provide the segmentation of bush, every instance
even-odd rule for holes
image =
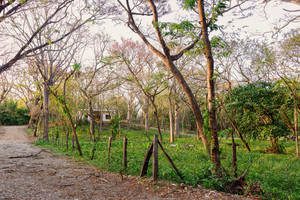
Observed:
[[[5,100],[0,106],[0,125],[21,125],[28,124],[30,118],[28,114],[28,109],[22,108],[18,108],[17,102],[16,102],[12,100]]]

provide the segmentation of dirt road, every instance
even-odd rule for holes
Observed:
[[[96,169],[91,166],[85,166],[62,157],[54,155],[38,147],[30,145],[30,141],[25,130],[26,126],[8,126],[6,127],[0,127],[0,200],[9,199],[18,199],[22,200],[29,199],[47,199],[51,200],[60,199],[90,199],[156,199],[246,199],[237,196],[213,191],[162,182],[158,184],[153,184],[150,179],[140,179],[139,177],[125,176],[121,179],[120,175],[106,172]]]

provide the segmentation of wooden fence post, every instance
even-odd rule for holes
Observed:
[[[152,142],[148,150],[147,151],[146,155],[144,159],[140,174],[141,177],[147,174],[147,171],[150,158],[153,152],[153,142]]]
[[[128,138],[124,137],[123,146],[123,169],[127,168],[127,139]]]
[[[154,135],[153,144],[153,180],[156,181],[157,181],[158,177],[158,135]]]
[[[110,154],[111,144],[112,138],[110,135],[108,145],[108,159],[107,157],[108,168],[110,165]]]

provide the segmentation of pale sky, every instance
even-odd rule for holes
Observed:
[[[263,0],[258,0],[257,7],[254,9],[246,11],[243,11],[244,16],[249,14],[253,15],[246,18],[241,19],[242,15],[239,9],[235,11],[240,14],[237,16],[233,16],[233,12],[229,12],[224,14],[224,16],[219,18],[218,25],[228,26],[228,22],[234,20],[226,31],[235,31],[239,28],[242,28],[242,34],[247,34],[251,36],[262,36],[262,34],[267,32],[274,31],[275,24],[279,22],[280,26],[284,25],[286,22],[283,20],[287,19],[287,15],[293,14],[295,16],[300,13],[288,13],[283,9],[294,10],[299,9],[300,6],[290,3],[285,3],[277,1],[271,1],[267,4],[259,3]],[[113,39],[119,40],[121,37],[126,38],[133,38],[139,40],[136,34],[135,34],[125,25],[120,25],[114,26],[113,23],[106,23],[104,26],[105,32],[109,33]],[[163,18],[164,21],[172,21],[182,14],[182,11],[178,11],[178,6],[174,5],[171,5],[174,11],[166,17]],[[290,24],[285,30],[286,31],[292,28],[299,28],[300,26],[299,20],[297,25],[297,23]],[[243,9],[250,6],[254,3],[251,1],[242,6]],[[264,36],[270,37],[271,33]]]

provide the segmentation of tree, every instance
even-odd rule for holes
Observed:
[[[198,33],[195,40],[191,42],[188,46],[181,49],[175,54],[171,55],[171,49],[165,39],[163,35],[163,30],[166,24],[159,21],[159,16],[168,12],[169,7],[167,6],[165,1],[159,1],[157,2],[150,0],[141,4],[139,2],[127,0],[125,3],[118,1],[121,6],[124,10],[128,18],[127,23],[130,29],[132,29],[140,37],[150,50],[160,58],[167,70],[170,70],[173,75],[187,96],[188,100],[190,104],[196,119],[197,126],[200,130],[201,138],[206,149],[209,150],[209,145],[205,135],[203,131],[203,120],[198,103],[197,102],[194,95],[185,79],[174,63],[174,61],[179,59],[184,53],[193,48],[200,39],[200,34]],[[137,16],[152,16],[152,27],[155,32],[151,32],[152,36],[156,35],[160,48],[161,49],[155,48],[156,45],[151,43],[151,40],[146,36],[150,35],[141,28],[138,24],[139,19],[136,19]],[[184,26],[184,23],[181,24]]]
[[[62,94],[60,94],[51,88],[52,86],[47,83],[47,77],[45,77],[40,68],[38,68],[41,74],[44,81],[46,87],[50,94],[54,96],[57,103],[60,107],[64,115],[69,119],[71,126],[73,134],[73,136],[75,140],[77,148],[77,150],[80,156],[82,156],[82,152],[81,149],[77,135],[76,131],[76,127],[77,127],[74,121],[71,111],[70,104],[68,104],[66,96],[66,89],[68,80],[70,80],[80,68],[81,67],[80,64],[74,62],[73,69],[67,73],[64,74],[62,78],[63,78],[63,87]]]
[[[93,52],[93,56],[91,65],[81,69],[78,80],[81,84],[79,84],[79,89],[82,95],[86,100],[88,104],[90,119],[90,133],[94,143],[96,141],[95,132],[95,123],[93,115],[93,99],[101,93],[113,88],[116,85],[114,81],[115,79],[113,75],[113,71],[108,69],[109,64],[105,60],[105,53],[107,50],[108,45],[110,41],[107,36],[98,34],[93,39],[93,47],[92,45]]]
[[[55,44],[47,47],[47,51],[43,51],[35,55],[34,65],[37,67],[42,76],[44,81],[43,84],[43,89],[44,93],[43,98],[44,102],[43,103],[43,114],[44,118],[43,123],[43,135],[44,139],[48,140],[48,134],[49,112],[49,101],[50,95],[49,86],[54,91],[59,87],[63,77],[64,77],[67,72],[67,70],[70,66],[76,52],[81,44],[79,40],[73,42],[69,41],[72,44],[65,43],[58,45]],[[47,39],[47,36],[44,38]]]
[[[215,165],[214,171],[216,172],[220,170],[221,165],[220,158],[219,142],[218,140],[217,127],[216,110],[214,101],[216,100],[215,95],[215,91],[214,68],[214,62],[210,40],[208,34],[208,28],[207,19],[205,11],[204,2],[203,0],[197,0],[197,4],[198,12],[200,20],[202,37],[202,40],[204,44],[204,53],[206,58],[207,66],[207,84],[208,102],[209,124],[210,129],[212,137],[212,143],[213,143],[211,156],[212,160]],[[215,13],[213,12],[211,13],[212,17],[210,21],[213,27],[216,20],[222,9],[226,7],[222,1],[215,5]]]
[[[33,2],[32,0],[1,0],[0,3],[0,23],[4,21],[5,19],[9,18],[18,13],[26,7],[26,4]]]
[[[248,137],[253,138],[264,138],[269,137],[271,144],[270,152],[281,152],[282,150],[279,145],[278,142],[279,137],[285,136],[287,133],[287,129],[286,125],[282,122],[279,116],[279,111],[284,104],[289,103],[289,98],[283,91],[280,87],[276,87],[275,84],[264,82],[258,82],[244,86],[238,87],[232,90],[232,92],[228,94],[225,100],[226,102],[226,109],[230,110],[230,111],[234,110],[236,114],[236,123],[239,129],[245,133]]]
[[[286,38],[281,44],[281,48],[279,52],[277,52],[278,57],[280,57],[280,63],[277,70],[276,69],[277,74],[285,84],[288,89],[287,92],[291,94],[293,98],[294,102],[294,126],[293,128],[290,120],[285,112],[283,113],[286,119],[285,121],[286,123],[292,131],[295,137],[296,141],[296,154],[299,159],[299,153],[298,124],[299,102],[298,89],[299,91],[299,74],[296,73],[300,70],[298,69],[299,63],[299,57],[300,57],[298,53],[300,49],[300,36],[299,29],[295,29],[297,30],[293,30],[284,36]]]
[[[107,15],[106,10],[100,10],[96,8],[92,10],[89,9],[90,5],[87,5],[83,2],[76,2],[73,0],[47,1],[48,2],[40,1],[34,1],[34,3],[27,3],[30,2],[28,1],[9,1],[5,4],[0,3],[0,13],[3,12],[4,16],[10,19],[8,23],[0,23],[0,27],[3,31],[3,34],[0,34],[0,39],[5,38],[8,42],[10,38],[14,38],[18,43],[19,49],[15,43],[10,43],[14,50],[11,52],[7,62],[1,63],[0,68],[0,74],[14,65],[18,61],[26,57],[33,56],[37,49],[41,51],[46,47],[64,40],[74,32],[89,22],[95,20],[98,13],[100,16]],[[40,38],[38,36],[50,30],[55,31],[55,27],[64,23],[66,28],[55,32],[55,36],[41,42],[35,41]],[[12,7],[12,14],[18,11],[18,15],[7,15],[4,11],[7,7]],[[29,21],[35,25],[30,26],[24,26],[19,22],[23,20],[27,22]],[[83,6],[79,9],[72,9],[75,3]],[[20,33],[27,36],[21,39],[19,38]],[[97,5],[104,5],[101,0]],[[90,10],[88,14],[87,13],[83,14],[85,10]],[[1,50],[6,54],[7,48]],[[20,9],[20,8],[26,6],[26,9]],[[72,21],[69,17],[73,17]],[[78,13],[73,13],[76,10]],[[43,12],[46,11],[46,14]]]
[[[94,58],[93,58],[91,66],[83,69],[77,79],[81,84],[79,84],[79,89],[82,95],[88,103],[88,107],[90,119],[90,130],[91,138],[93,142],[93,145],[91,159],[94,157],[96,137],[95,134],[95,125],[93,104],[94,98],[102,93],[112,89],[118,85],[113,70],[109,70],[110,65],[111,64],[105,61],[105,54],[107,50],[107,47],[110,41],[107,36],[98,35],[94,37],[93,42]]]
[[[43,98],[43,84],[41,78],[41,76],[36,68],[32,66],[29,59],[24,60],[29,62],[24,66],[9,70],[9,71],[2,74],[13,73],[15,78],[14,81],[13,94],[17,96],[20,100],[24,102],[28,110],[30,110],[30,120],[27,128],[34,128],[34,136],[37,136],[37,128],[42,116],[43,102],[42,104]]]
[[[28,111],[26,108],[18,108],[18,106],[17,102],[12,99],[7,99],[3,101],[3,102],[0,106],[0,125],[22,125],[27,124],[29,120]]]
[[[4,101],[11,90],[13,85],[10,81],[9,78],[10,80],[9,74],[0,74],[0,106],[3,101]]]
[[[129,40],[123,40],[121,44],[116,43],[113,45],[112,54],[114,59],[118,60],[121,66],[127,68],[127,72],[125,77],[123,76],[126,80],[130,81],[136,85],[144,94],[148,98],[151,103],[153,110],[160,139],[162,141],[161,129],[160,129],[158,109],[156,103],[156,97],[165,90],[167,86],[165,81],[169,79],[164,72],[160,69],[162,68],[161,63],[155,62],[153,54],[145,49],[145,46],[137,42],[133,42]]]

